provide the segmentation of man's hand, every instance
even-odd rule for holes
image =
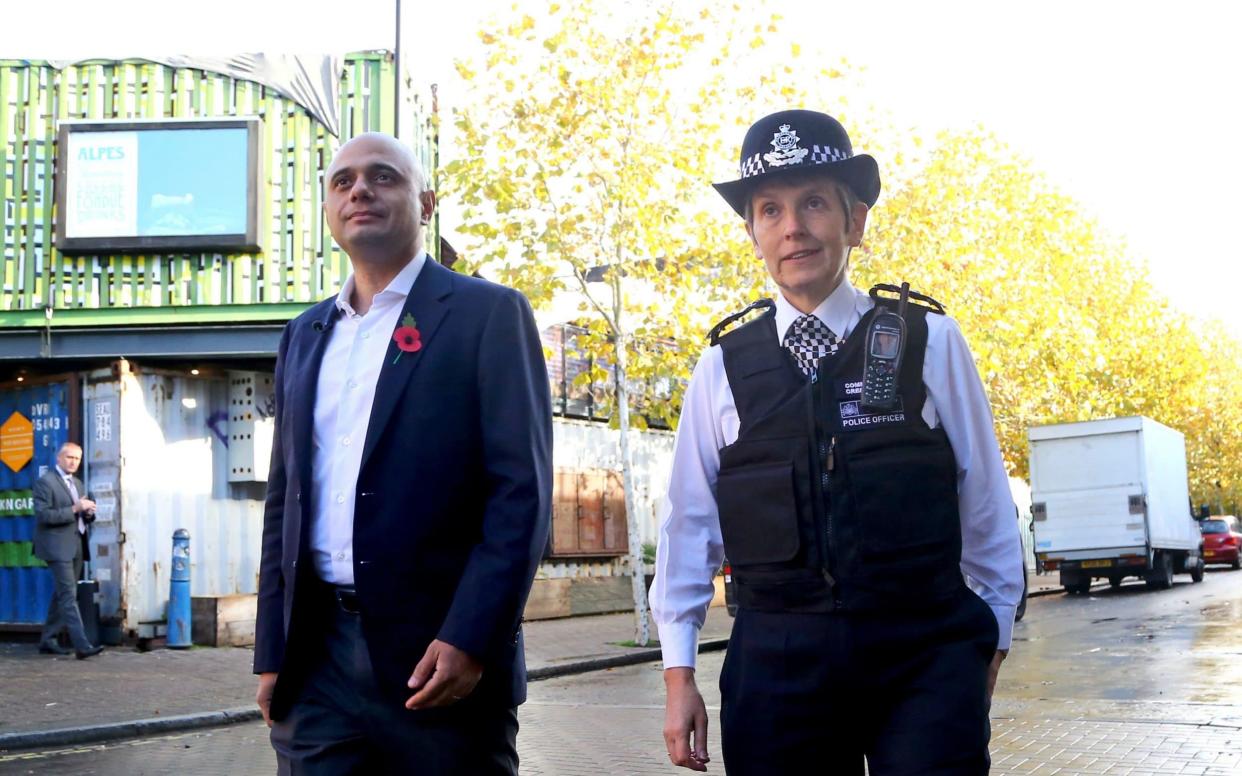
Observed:
[[[96,508],[96,503],[92,500],[81,496],[74,505],[73,510],[75,513],[93,510]]]
[[[693,667],[675,667],[664,670],[666,689],[666,715],[664,729],[664,737],[669,757],[673,764],[696,771],[706,771],[709,758],[707,744],[707,715],[704,701],[695,683]],[[693,732],[693,748],[691,738]]]
[[[407,686],[416,693],[405,703],[407,709],[424,709],[449,705],[463,699],[473,691],[481,676],[483,667],[474,657],[452,645],[438,639],[432,641],[411,675]]]
[[[1007,656],[1009,650],[997,650],[995,653],[988,670],[987,687],[987,696],[990,705],[1001,664]]]
[[[278,674],[273,672],[259,674],[259,683],[256,695],[256,703],[259,707],[266,723],[269,728],[273,725],[270,716],[270,705]]]

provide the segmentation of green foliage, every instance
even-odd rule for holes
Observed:
[[[642,545],[642,556],[644,563],[655,563],[657,546],[652,542],[644,542]]]

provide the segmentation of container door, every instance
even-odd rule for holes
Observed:
[[[18,625],[35,626],[44,622],[52,591],[51,575],[42,561],[34,557],[32,547],[35,524],[32,490],[35,481],[50,467],[54,466],[57,450],[69,439],[68,382],[56,382],[0,391],[0,627]]]
[[[119,484],[120,464],[118,383],[106,382],[87,386],[83,413],[86,471],[84,477],[90,496],[97,503],[96,520],[91,528],[92,572],[100,587],[100,616],[106,621],[117,618],[121,608],[121,525]]]

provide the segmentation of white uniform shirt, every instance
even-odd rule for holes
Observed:
[[[357,480],[378,378],[409,293],[425,263],[425,253],[412,259],[385,289],[376,294],[365,316],[357,314],[349,303],[355,281],[351,272],[335,301],[339,317],[326,334],[329,338],[319,371],[313,418],[313,517],[311,525],[310,548],[315,570],[323,581],[338,585],[352,585],[354,581],[352,537]]]
[[[669,490],[659,531],[655,578],[651,591],[651,606],[660,637],[665,667],[694,666],[699,632],[714,591],[713,579],[724,557],[715,496],[720,450],[737,439],[740,423],[719,346],[711,346],[699,360],[687,388],[677,432]],[[960,519],[963,545],[961,567],[967,584],[991,606],[999,624],[1001,650],[1010,647],[1015,610],[1023,585],[1022,554],[1014,504],[993,428],[993,417],[970,351],[956,323],[945,315],[929,314],[923,380],[928,396],[921,415],[930,427],[942,426],[948,435],[957,463]],[[874,302],[845,281],[812,312],[840,337],[847,337]],[[774,317],[780,338],[801,313],[778,293]]]

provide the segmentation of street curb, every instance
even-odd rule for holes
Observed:
[[[527,676],[529,681],[537,681],[650,662],[656,662],[662,659],[661,649],[639,649],[633,652],[571,663],[557,666],[550,666],[529,670]],[[699,653],[718,651],[725,649],[728,643],[728,637],[701,641],[698,649]]]
[[[145,719],[123,722],[20,733],[0,734],[0,751],[74,745],[140,737],[164,733],[247,722],[261,719],[261,712],[255,707],[241,707],[218,711]]]
[[[94,743],[254,721],[262,718],[259,709],[252,707],[242,707],[212,712],[206,712],[105,724],[20,733],[0,734],[0,751],[66,746]],[[642,649],[635,652],[530,670],[527,675],[529,681],[537,681],[662,660],[660,649]],[[699,645],[699,653],[724,650],[729,638],[703,640]]]
[[[1062,587],[1033,591],[1029,591],[1027,597],[1031,598],[1059,594],[1066,594],[1066,590]],[[1106,588],[1108,585],[1107,581],[1092,583],[1091,589],[1101,588]]]

